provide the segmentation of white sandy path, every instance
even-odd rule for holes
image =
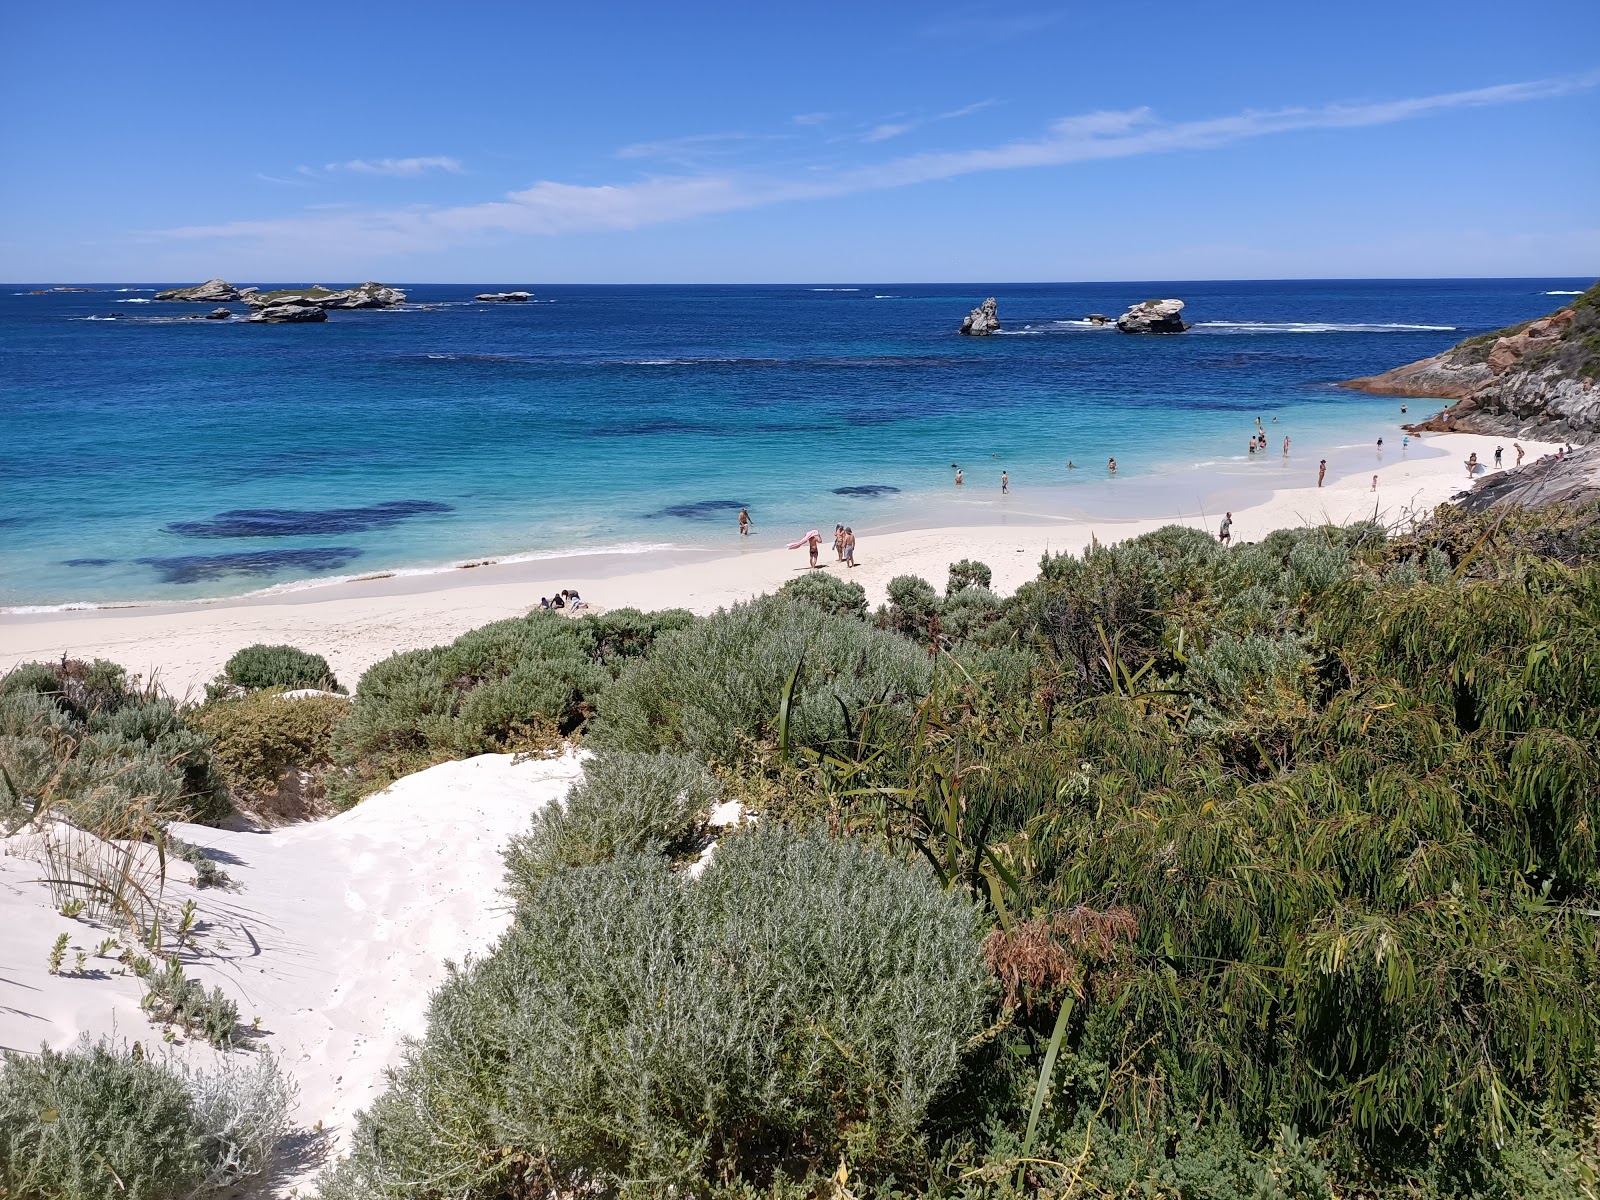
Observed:
[[[511,755],[487,755],[442,765],[407,777],[350,811],[322,822],[254,832],[176,825],[178,836],[216,852],[239,890],[197,890],[182,880],[169,883],[168,898],[175,909],[193,897],[203,926],[190,973],[208,986],[219,985],[238,1001],[243,1024],[260,1016],[264,1045],[300,1085],[297,1121],[307,1129],[322,1121],[341,1147],[356,1113],[381,1090],[383,1069],[396,1061],[402,1038],[423,1033],[428,996],[444,977],[444,962],[486,950],[510,923],[510,905],[500,891],[503,847],[545,803],[561,798],[580,772],[579,759],[570,752],[556,759],[515,761]],[[78,948],[92,952],[107,931],[56,914],[34,861],[0,856],[0,1046],[24,1050],[71,1045],[82,1031],[156,1043],[160,1036],[137,1008],[141,987],[130,975],[93,978],[48,975],[45,959],[59,932],[70,933],[69,971]],[[190,1044],[183,1052],[204,1058],[211,1050]],[[192,881],[192,870],[181,863],[172,874]],[[116,964],[91,958],[89,966],[107,970]]]
[[[570,586],[597,604],[655,609],[678,606],[704,613],[772,591],[805,569],[805,551],[744,548],[724,554],[700,553],[665,567],[644,557],[623,573],[605,574],[594,556],[481,566],[471,570],[335,584],[270,596],[187,605],[34,614],[0,613],[0,670],[29,659],[103,656],[150,677],[178,696],[196,696],[236,650],[255,642],[285,642],[325,655],[341,680],[352,686],[367,667],[396,651],[440,644],[482,624],[525,613],[544,595]],[[846,572],[825,548],[826,569],[862,583],[872,604],[881,602],[892,577],[911,572],[942,586],[950,562],[973,557],[993,567],[995,590],[1005,595],[1036,574],[1042,552],[1079,551],[1095,536],[1102,542],[1121,540],[1176,521],[1215,531],[1221,512],[1177,514],[1138,520],[1056,520],[1029,510],[1026,492],[1018,490],[1008,501],[1027,523],[980,525],[887,534],[862,540],[859,568]],[[1235,512],[1234,543],[1255,540],[1276,528],[1379,517],[1392,521],[1431,510],[1469,485],[1461,464],[1472,451],[1487,465],[1497,444],[1509,448],[1513,439],[1463,434],[1428,435],[1444,456],[1406,459],[1392,444],[1386,459],[1360,474],[1329,479],[1326,487],[1285,488],[1262,503]],[[1523,440],[1531,460],[1556,446]],[[1304,478],[1316,468],[1297,461],[1296,476]]]

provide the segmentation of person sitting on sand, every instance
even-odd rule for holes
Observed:
[[[854,558],[856,543],[856,538],[851,527],[844,527],[844,543],[843,550],[844,560],[848,568],[853,568],[856,564]]]
[[[551,609],[552,603],[550,599],[546,597],[540,597],[540,607],[545,610]]]
[[[565,609],[565,600],[563,594],[559,593],[553,597],[548,606],[552,609]]]
[[[748,536],[750,532],[750,517],[747,508],[741,508],[738,518],[739,531],[742,536]]]
[[[563,594],[566,598],[568,608],[573,610],[586,609],[590,606],[586,602],[582,600],[577,592],[569,589],[564,591]]]

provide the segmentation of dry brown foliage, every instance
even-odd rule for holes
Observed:
[[[1133,944],[1137,931],[1137,919],[1129,909],[1119,907],[1101,912],[1081,905],[1049,915],[1018,922],[1010,930],[995,930],[986,938],[983,948],[988,965],[1004,989],[1003,1005],[1008,1008],[1022,1007],[1030,1012],[1033,1001],[1047,999],[1065,990],[1082,999],[1081,964],[1105,962]]]

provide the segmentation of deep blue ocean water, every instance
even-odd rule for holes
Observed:
[[[1120,479],[1197,470],[1209,476],[1281,468],[1280,433],[1292,433],[1297,464],[1398,422],[1396,402],[1336,389],[1332,382],[1428,356],[1466,336],[1542,314],[1591,280],[1503,280],[930,285],[537,287],[530,305],[472,303],[482,286],[404,285],[412,303],[396,311],[334,312],[325,324],[294,326],[180,319],[212,307],[150,302],[155,285],[106,285],[91,293],[25,294],[42,285],[0,284],[0,606],[235,595],[289,581],[524,553],[663,545],[733,545],[738,505],[749,505],[761,537],[778,542],[839,520],[869,530],[955,513],[952,462],[967,474],[960,498],[996,502],[1000,470],[1009,471],[1015,504],[1068,511],[1076,488],[1107,488],[1106,458],[1116,455]],[[1153,296],[1183,297],[1195,329],[1177,337],[1128,337],[1081,321]],[[960,319],[988,294],[997,296],[1005,334],[985,340],[957,336]],[[1256,416],[1279,418],[1260,464],[1244,453]]]

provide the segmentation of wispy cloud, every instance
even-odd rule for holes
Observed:
[[[653,158],[685,160],[713,154],[728,153],[745,143],[769,139],[772,135],[761,135],[737,132],[726,132],[686,136],[677,138],[635,143],[621,147],[614,152],[614,157],[625,159],[640,159]]]
[[[259,171],[255,173],[255,177],[263,181],[281,185],[300,186],[309,186],[309,181],[303,177],[282,177]]]
[[[803,127],[819,126],[842,115],[834,112],[810,112],[795,115],[791,119],[792,124]]]
[[[896,137],[908,132],[917,127],[918,122],[904,122],[896,123],[888,122],[879,124],[860,136],[860,141],[868,143],[880,142]]]
[[[462,168],[459,160],[446,156],[420,156],[403,158],[357,159],[326,164],[324,170],[331,173],[345,171],[359,174],[398,177],[417,177],[432,171],[440,171],[459,174]]]
[[[870,144],[894,138],[930,124],[966,117],[993,106],[999,102],[993,99],[985,99],[956,109],[929,116],[904,117],[903,113],[880,123],[855,137],[859,141]]]
[[[588,185],[543,181],[494,201],[460,206],[288,217],[185,227],[160,234],[165,238],[219,240],[267,254],[290,249],[379,255],[429,249],[495,234],[554,235],[577,232],[624,230],[713,214],[906,186],[960,176],[1185,151],[1200,151],[1295,131],[1379,126],[1452,111],[1534,101],[1600,86],[1599,70],[1588,75],[1525,82],[1390,101],[1246,111],[1227,116],[1189,121],[1165,121],[1148,108],[1078,114],[1053,121],[1042,135],[983,148],[906,155],[864,165],[805,170],[779,175],[731,171],[658,176],[620,184]]]

